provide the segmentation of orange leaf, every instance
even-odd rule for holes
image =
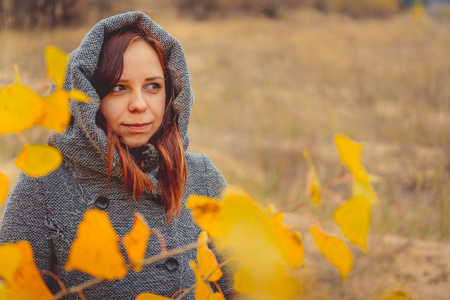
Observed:
[[[52,146],[43,145],[37,144],[32,144],[28,145],[25,145],[21,153],[20,152],[15,160],[15,165],[28,175],[32,177],[40,177],[45,176],[58,168],[62,161],[62,156],[58,149]]]
[[[208,233],[212,238],[216,238],[222,235],[221,213],[220,202],[217,200],[211,198],[195,195],[190,195],[186,205],[187,208],[192,209],[192,215],[197,225],[202,229],[208,232]]]
[[[4,87],[0,89],[0,134],[13,133],[20,132],[33,126],[36,121],[40,119],[43,113],[43,100],[38,94],[20,83],[20,77],[19,79],[18,69],[16,69],[17,82],[13,85]]]
[[[8,192],[8,189],[9,181],[7,177],[1,173],[0,174],[0,206],[6,197]]]
[[[277,240],[276,238],[275,244],[283,257],[284,261],[289,265],[291,269],[295,269],[298,266],[304,266],[303,257],[303,245],[300,233],[294,230],[290,227],[283,225],[283,212],[279,212],[271,217],[275,227]]]
[[[48,75],[52,78],[56,85],[57,89],[61,89],[63,85],[65,76],[66,68],[69,59],[68,55],[58,48],[54,46],[48,46],[45,51],[45,55],[47,70]]]
[[[195,298],[196,299],[200,300],[205,299],[209,299],[210,295],[214,294],[213,293],[208,283],[204,281],[197,267],[197,265],[194,261],[190,261],[189,264],[191,268],[194,272],[196,280],[196,284],[194,292]]]
[[[150,293],[140,293],[136,298],[136,300],[167,300],[167,299],[171,300],[173,298],[169,298],[162,296]]]
[[[41,276],[39,271],[36,266],[33,258],[33,254],[31,246],[28,241],[20,241],[15,244],[9,244],[15,248],[15,250],[9,249],[8,251],[14,263],[15,270],[11,273],[11,268],[8,275],[4,277],[6,282],[6,287],[8,292],[12,299],[32,299],[41,300],[52,299],[53,296],[47,287]],[[17,253],[19,253],[20,258],[17,264]],[[10,275],[14,273],[13,277]]]
[[[218,263],[214,254],[208,247],[207,244],[208,237],[206,231],[202,231],[198,239],[199,245],[197,251],[197,260],[199,264],[199,271],[200,275],[204,277],[209,281],[216,281],[220,279],[223,274],[220,268],[218,268]],[[208,278],[205,277],[214,271]]]
[[[319,178],[311,157],[308,151],[304,149],[303,154],[307,162],[309,170],[310,178],[307,183],[307,189],[309,193],[309,195],[311,199],[314,204],[319,205],[321,201],[321,186]]]
[[[40,120],[35,125],[41,125],[49,129],[51,129],[61,133],[63,133],[67,127],[69,123],[71,115],[70,114],[69,102],[68,93],[63,90],[57,90],[52,94],[43,98],[44,105],[44,111]]]
[[[336,209],[333,216],[334,219],[341,229],[343,234],[353,243],[359,246],[364,250],[366,250],[367,244],[367,237],[370,221],[370,210],[371,206],[370,203],[365,196],[357,195],[348,200],[345,204]]]
[[[0,277],[4,279],[7,282],[13,282],[16,271],[20,264],[22,256],[21,251],[18,249],[16,244],[4,244],[0,246]]]
[[[342,162],[350,171],[356,179],[368,179],[368,175],[364,167],[361,162],[361,154],[362,148],[361,144],[355,142],[343,135],[336,135],[334,139],[337,148]]]
[[[316,245],[325,257],[340,271],[342,276],[344,280],[346,280],[351,269],[353,264],[353,258],[351,253],[347,246],[343,242],[336,238],[325,234],[318,228],[314,226],[310,228],[311,234],[312,234]]]
[[[68,92],[68,94],[69,98],[73,99],[73,100],[81,102],[89,103],[91,102],[89,97],[83,92],[79,90],[75,89],[74,89]]]
[[[147,245],[151,232],[143,216],[135,211],[134,216],[134,224],[132,229],[123,239],[123,243],[127,252],[129,258],[134,265],[133,267],[136,272],[140,272],[142,270],[142,266],[140,264],[144,258]]]
[[[70,270],[75,269],[89,274],[93,276],[109,280],[122,279],[127,273],[124,260],[119,248],[118,238],[109,220],[107,213],[96,209],[91,209],[86,212],[82,221],[78,227],[77,236],[72,244],[69,255],[66,270]]]

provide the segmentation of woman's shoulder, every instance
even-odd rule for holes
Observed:
[[[188,171],[188,184],[189,190],[193,193],[216,198],[219,198],[223,190],[228,185],[223,175],[206,154],[194,153],[186,152],[186,163]]]

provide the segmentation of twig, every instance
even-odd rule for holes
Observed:
[[[345,199],[339,194],[331,190],[325,189],[324,189],[320,192],[322,192],[322,195],[327,196],[331,198],[336,201],[339,205],[341,205],[345,204]]]
[[[320,223],[316,217],[305,207],[301,207],[300,206],[299,211],[305,214],[309,218],[312,223],[316,225],[322,230],[324,230],[323,229]]]
[[[17,132],[16,134],[21,141],[24,145],[28,145],[29,143],[26,138],[21,132]]]
[[[165,258],[178,255],[189,250],[194,249],[198,247],[198,242],[194,242],[183,247],[177,248],[173,250],[167,251],[143,260],[139,265],[141,266],[150,265]],[[101,278],[95,278],[85,282],[77,286],[75,286],[55,294],[53,300],[60,299],[68,294],[77,293],[92,286],[105,281],[105,279]]]
[[[167,252],[167,248],[166,243],[164,237],[160,231],[152,228],[151,231],[152,233],[156,235],[159,241],[161,249],[161,252]]]
[[[39,272],[43,275],[46,275],[51,277],[57,282],[59,286],[62,291],[66,291],[66,288],[64,284],[58,276],[52,272],[48,270],[42,270]]]
[[[232,261],[235,258],[231,258],[225,261],[220,264],[206,276],[205,280],[206,280],[218,269]],[[181,295],[176,298],[176,300],[180,300],[195,288],[196,284],[194,284],[183,292]],[[223,296],[223,293],[218,285],[216,285],[221,293]]]

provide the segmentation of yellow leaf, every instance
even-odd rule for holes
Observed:
[[[207,244],[208,237],[206,231],[202,231],[198,239],[199,245],[197,251],[197,260],[199,264],[199,274],[209,281],[216,281],[220,279],[223,275],[222,270],[218,268],[218,263],[214,254],[208,247]],[[208,277],[206,277],[210,274],[212,274]],[[215,273],[210,273],[213,272]]]
[[[248,268],[243,268],[241,269],[235,273],[234,278],[234,289],[238,292],[243,294],[252,295],[255,293],[255,285],[254,281]]]
[[[133,267],[136,272],[140,272],[142,270],[142,266],[140,264],[144,258],[147,245],[151,232],[143,216],[135,211],[134,216],[134,224],[132,230],[124,237],[123,242],[129,258],[134,265]]]
[[[169,298],[162,296],[150,293],[140,293],[136,298],[136,300],[167,300],[167,299],[171,300],[173,298]]]
[[[189,264],[191,268],[194,272],[196,280],[196,284],[194,292],[195,298],[196,300],[208,299],[213,293],[208,283],[203,280],[201,275],[197,267],[197,265],[194,261],[190,261]]]
[[[344,204],[335,210],[333,217],[335,221],[341,229],[343,234],[353,243],[359,246],[365,251],[367,247],[367,237],[370,221],[370,203],[365,196],[357,195],[348,200],[348,201]]]
[[[9,181],[7,177],[1,173],[0,174],[0,206],[5,199],[7,195],[8,191],[8,189]]]
[[[7,300],[12,299],[7,288],[5,284],[0,280],[0,300]]]
[[[303,245],[300,233],[294,230],[290,227],[283,225],[283,212],[278,212],[272,217],[276,230],[276,237],[275,244],[278,249],[283,257],[284,261],[288,264],[291,269],[294,269],[298,266],[304,266],[303,257]]]
[[[62,156],[58,149],[52,146],[43,145],[37,144],[32,144],[28,145],[25,145],[21,153],[20,152],[15,160],[15,165],[28,175],[32,177],[40,177],[45,176],[58,168],[62,161]]]
[[[220,242],[218,246],[221,249],[226,248],[233,252],[233,257],[239,262],[245,264],[253,279],[255,286],[262,287],[272,282],[279,266],[287,264],[293,267],[303,264],[303,250],[300,235],[283,224],[283,215],[276,212],[271,218],[242,190],[229,187],[223,193],[223,200],[219,201],[203,197],[197,198],[191,198],[188,204],[193,210],[193,217],[199,226],[210,234],[209,230],[212,230]],[[284,286],[286,291],[292,291],[289,286]],[[277,287],[281,289],[283,286],[281,282]]]
[[[378,196],[371,183],[369,180],[355,179],[353,182],[352,187],[353,191],[353,195],[360,195],[364,196],[368,199],[371,204],[375,204],[378,203]]]
[[[212,238],[216,238],[222,235],[222,229],[220,202],[217,200],[211,198],[195,195],[190,195],[186,205],[187,209],[192,209],[192,215],[195,221],[200,228],[208,232],[208,233]]]
[[[353,264],[353,258],[351,253],[347,246],[343,242],[336,238],[325,234],[319,229],[313,226],[310,230],[313,236],[315,243],[324,256],[340,271],[342,276],[344,280],[346,280],[351,269]]]
[[[7,282],[13,282],[14,278],[17,268],[19,267],[22,256],[21,251],[17,248],[16,244],[4,244],[0,246],[0,278],[3,278]]]
[[[20,261],[15,270],[14,275],[12,280],[9,280],[5,277],[7,289],[12,299],[30,299],[43,300],[52,299],[53,296],[47,287],[41,276],[39,271],[36,266],[34,260],[31,246],[28,241],[20,241],[13,245],[20,254]]]
[[[72,244],[69,254],[66,270],[70,270],[75,269],[89,274],[93,276],[109,280],[122,279],[127,273],[124,260],[119,248],[118,238],[109,220],[107,213],[96,209],[91,209],[86,212],[82,221],[78,227],[76,238]]]
[[[300,292],[300,287],[298,281],[294,278],[287,275],[285,267],[281,265],[277,265],[275,269],[269,274],[256,274],[251,270],[245,267],[237,272],[234,277],[234,288],[237,292],[253,296],[254,299],[275,300],[285,300],[296,299]]]
[[[45,51],[45,55],[47,70],[48,75],[52,78],[56,85],[57,89],[61,89],[63,85],[65,76],[66,68],[69,59],[68,55],[58,48],[54,46],[48,46]]]
[[[310,178],[307,183],[307,190],[311,199],[314,204],[319,205],[321,201],[321,186],[319,178],[310,155],[308,151],[307,150],[303,150],[303,154],[308,164]]]
[[[43,111],[43,100],[37,93],[17,82],[15,85],[4,87],[0,89],[0,134],[15,133],[25,130],[31,127],[42,117]]]
[[[362,148],[361,144],[357,143],[346,137],[342,135],[336,135],[334,139],[337,148],[342,162],[350,171],[356,179],[368,179],[368,175],[364,167],[361,162],[361,154]]]
[[[64,132],[68,125],[71,117],[70,113],[68,93],[63,90],[57,90],[52,94],[47,96],[43,98],[44,106],[44,111],[41,119],[36,122],[36,125],[41,125],[45,127],[56,131],[62,133]]]
[[[91,102],[89,97],[83,92],[79,90],[75,89],[72,90],[68,92],[68,97],[72,99],[80,102],[84,102],[86,103]]]
[[[408,296],[405,292],[401,291],[394,291],[385,296],[381,298],[377,298],[377,299],[384,300],[412,300],[412,298]]]

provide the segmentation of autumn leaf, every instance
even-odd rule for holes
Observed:
[[[142,266],[140,264],[144,258],[147,245],[151,232],[143,216],[135,211],[134,216],[134,224],[132,229],[123,239],[123,243],[127,252],[128,257],[134,265],[133,267],[136,272],[140,272],[142,270]]]
[[[412,298],[408,296],[405,292],[401,291],[394,291],[390,293],[389,294],[382,297],[376,299],[383,300],[412,300]]]
[[[347,246],[343,242],[336,238],[325,234],[317,227],[314,226],[310,228],[311,234],[312,234],[316,245],[322,253],[341,273],[343,280],[346,280],[351,269],[353,264],[353,258],[351,253]]]
[[[335,135],[335,142],[337,149],[338,147],[339,154],[343,163],[350,171],[354,175],[353,188],[353,195],[365,195],[372,205],[378,202],[378,197],[370,181],[373,176],[368,174],[361,162],[361,154],[362,148],[361,144],[357,143],[346,137],[342,135]]]
[[[197,224],[209,234],[211,229],[217,236],[219,248],[229,248],[238,262],[245,266],[254,279],[255,286],[271,286],[277,280],[274,276],[277,272],[278,267],[286,264],[294,268],[299,265],[303,265],[303,250],[300,235],[290,228],[283,224],[283,214],[275,213],[272,217],[268,216],[245,192],[239,189],[229,187],[223,191],[222,202],[204,197],[191,197],[188,201],[188,207],[192,208],[192,215]]]
[[[288,300],[296,298],[300,292],[300,288],[299,284],[295,278],[291,277],[286,274],[286,268],[282,265],[277,265],[270,275],[262,273],[256,274],[248,268],[241,269],[235,273],[234,280],[234,289],[240,293],[253,296],[254,299],[275,300]]]
[[[311,199],[314,204],[319,205],[321,201],[321,186],[319,178],[311,157],[308,151],[307,150],[303,150],[303,154],[307,162],[309,170],[308,178],[307,183],[307,190],[309,195]]]
[[[333,218],[341,229],[344,236],[348,238],[353,243],[359,246],[365,251],[367,248],[367,237],[370,221],[370,210],[371,206],[370,203],[365,196],[357,195],[347,201],[334,212]]]
[[[47,96],[43,98],[44,106],[44,112],[42,117],[37,124],[41,125],[49,129],[51,129],[61,133],[66,129],[70,121],[70,117],[71,117],[68,99],[66,91],[61,90],[57,90],[52,94]]]
[[[47,68],[47,72],[54,82],[57,88],[62,88],[64,81],[67,63],[68,63],[69,59],[68,55],[58,48],[54,46],[48,46],[45,51],[45,57]]]
[[[15,165],[28,175],[32,177],[40,177],[45,176],[58,168],[62,161],[62,156],[58,149],[52,146],[43,145],[37,144],[30,144],[24,146],[22,152],[18,154],[17,158],[15,160]]]
[[[213,293],[208,283],[204,281],[201,274],[195,261],[190,261],[189,264],[195,275],[196,280],[196,284],[194,292],[195,298],[196,299],[200,300],[204,299],[208,299]]]
[[[294,269],[298,266],[304,266],[303,257],[303,245],[301,237],[301,234],[290,227],[283,225],[283,212],[278,212],[271,217],[274,224],[276,231],[276,239],[274,242],[283,257],[284,261],[288,264],[291,269]]]
[[[72,244],[69,254],[68,261],[65,267],[67,271],[74,269],[87,273],[93,276],[110,280],[121,279],[126,275],[127,271],[125,267],[125,262],[119,248],[119,244],[117,235],[110,222],[106,212],[95,209],[91,209],[86,212],[82,221],[78,227],[77,236]]]
[[[8,282],[13,282],[14,278],[17,268],[19,267],[22,256],[21,251],[17,248],[16,244],[4,244],[0,246],[0,278],[2,278]]]
[[[63,87],[67,63],[68,63],[68,55],[58,48],[54,46],[48,46],[45,51],[45,55],[47,67],[47,72],[54,82],[56,89],[51,95],[47,96],[43,99],[44,107],[44,111],[42,116],[36,123],[36,125],[41,125],[49,129],[54,130],[62,134],[70,122],[70,117],[69,98],[77,101],[89,103],[91,101],[85,93],[76,89],[69,91],[64,90]]]
[[[361,154],[362,148],[361,144],[355,142],[343,135],[336,135],[334,139],[337,148],[343,164],[348,168],[355,178],[360,179],[368,179],[368,175],[364,167],[361,162]]]
[[[197,249],[197,259],[199,266],[199,271],[198,269],[199,274],[209,281],[216,281],[220,279],[223,275],[222,270],[218,267],[218,263],[214,254],[208,247],[207,243],[208,239],[208,234],[204,231],[200,235],[198,239],[199,245]],[[208,277],[206,276],[211,275]]]
[[[6,290],[1,292],[0,293],[8,294],[12,299],[29,299],[44,300],[51,299],[53,296],[47,287],[38,270],[34,261],[32,248],[28,241],[20,241],[14,244],[5,244],[0,246],[0,277],[4,278]]]
[[[43,111],[43,106],[44,106],[42,98],[36,93],[27,87],[21,84],[20,77],[17,65],[15,65],[16,77],[16,83],[11,86],[7,86],[0,89],[0,134],[15,133],[25,130],[31,127],[41,118]]]
[[[223,234],[222,232],[221,209],[220,203],[218,200],[207,197],[195,195],[190,195],[186,205],[187,209],[192,209],[192,215],[197,225],[202,229],[208,232],[209,235],[213,238],[217,238]]]
[[[136,300],[172,300],[172,298],[169,298],[162,296],[150,293],[140,293],[136,298]]]
[[[2,204],[6,197],[8,192],[9,181],[7,177],[1,173],[0,174],[0,205]]]

